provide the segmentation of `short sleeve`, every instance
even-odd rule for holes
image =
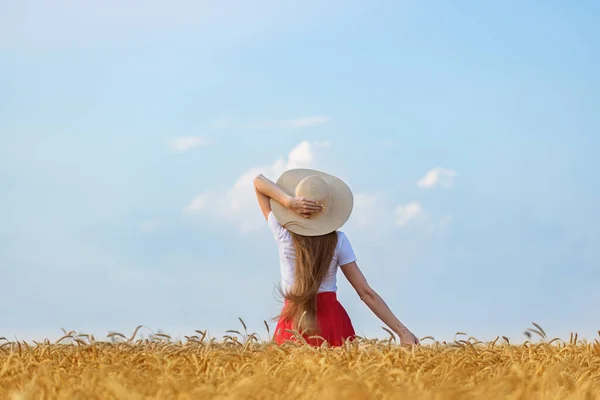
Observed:
[[[357,259],[354,252],[349,240],[344,233],[341,233],[340,238],[341,241],[339,250],[338,259],[338,266],[342,266],[356,261]]]
[[[267,219],[268,225],[273,234],[276,238],[280,237],[284,228],[282,227],[274,215],[273,212],[270,212]]]

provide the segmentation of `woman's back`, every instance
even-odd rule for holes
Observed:
[[[280,261],[281,283],[281,289],[285,294],[290,290],[294,283],[296,259],[296,249],[293,242],[292,234],[280,224],[271,211],[268,217],[268,224],[275,238],[278,248]],[[356,261],[356,257],[349,241],[343,231],[337,231],[337,242],[329,268],[319,288],[318,293],[327,292],[337,292],[337,278],[336,278],[338,267]]]

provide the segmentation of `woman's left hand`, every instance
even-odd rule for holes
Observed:
[[[420,343],[417,337],[411,332],[407,329],[400,332],[400,337],[401,345],[403,346],[407,346],[420,345]]]

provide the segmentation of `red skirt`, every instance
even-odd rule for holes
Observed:
[[[345,340],[351,340],[355,338],[355,332],[351,321],[346,311],[337,299],[336,292],[323,292],[317,294],[317,320],[320,332],[316,335],[304,335],[304,339],[311,345],[315,346],[319,346],[323,343],[323,339],[327,341],[330,346],[341,346]],[[286,320],[280,319],[275,330],[274,340],[279,344],[289,340],[294,341],[296,339],[292,333],[286,330],[292,330],[292,322]],[[324,339],[316,338],[310,338],[310,336],[319,336]]]

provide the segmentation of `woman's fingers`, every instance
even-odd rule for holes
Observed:
[[[322,210],[311,210],[305,209],[300,212],[300,215],[306,218],[312,218],[312,216]]]
[[[311,214],[317,212],[322,210],[320,209],[316,209],[307,207],[303,207],[301,210],[301,213],[306,213]]]
[[[314,214],[316,214],[320,212],[322,210],[307,209],[303,209],[300,213],[300,214],[310,216]]]
[[[305,200],[302,205],[304,209],[309,210],[319,211],[323,209],[323,206],[313,201],[307,200]]]
[[[302,197],[296,197],[296,203],[290,208],[305,218],[311,218],[312,214],[314,214],[323,211],[324,208],[325,207],[315,201],[309,200]]]

